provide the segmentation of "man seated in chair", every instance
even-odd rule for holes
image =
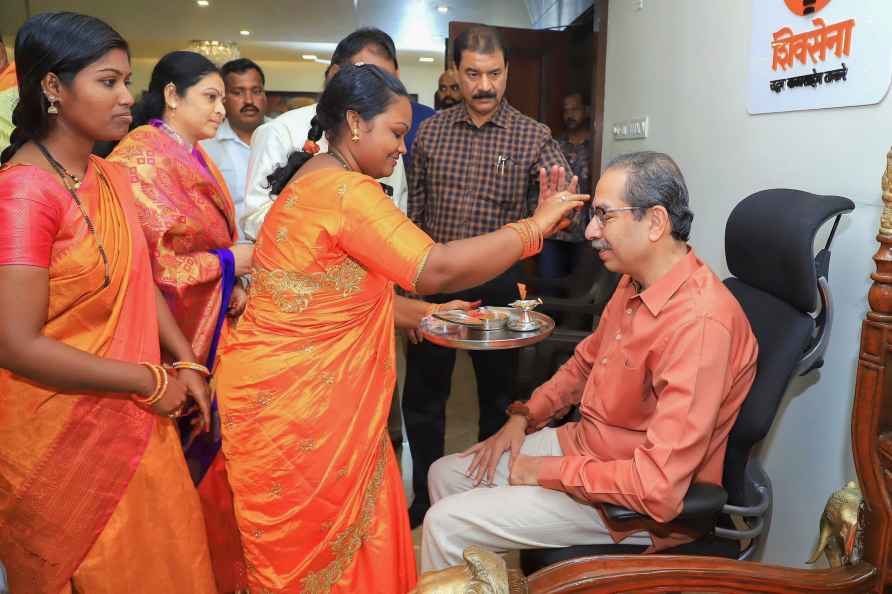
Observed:
[[[585,233],[607,269],[624,274],[594,333],[578,345],[572,358],[525,403],[512,403],[507,422],[497,434],[461,453],[439,459],[431,468],[428,482],[433,504],[424,521],[421,568],[426,571],[461,563],[463,550],[472,543],[495,551],[623,542],[659,549],[682,542],[676,535],[662,540],[647,533],[619,534],[607,528],[595,503],[612,503],[644,514],[663,524],[679,515],[684,497],[692,481],[720,484],[728,435],[755,376],[758,345],[743,310],[716,275],[687,244],[692,220],[685,181],[675,162],[663,153],[641,152],[618,157],[610,163],[598,182],[592,201],[592,219]],[[545,427],[551,420],[563,416],[571,405],[578,405],[582,420],[555,428]]]

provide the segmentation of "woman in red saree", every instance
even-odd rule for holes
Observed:
[[[297,153],[270,178],[273,193],[280,193],[264,223],[255,251],[250,300],[241,321],[224,340],[216,377],[223,428],[223,444],[252,591],[278,594],[330,592],[407,593],[416,583],[415,561],[401,479],[385,427],[395,380],[393,283],[423,295],[476,286],[541,248],[541,239],[563,224],[565,214],[583,205],[579,197],[553,192],[543,183],[544,196],[533,218],[483,236],[439,246],[402,214],[373,179],[388,176],[405,147],[403,139],[411,124],[411,108],[403,84],[375,66],[344,66],[327,85],[320,99],[307,150],[326,132],[330,152],[311,158],[307,152]]]
[[[235,277],[248,272],[253,248],[249,245],[235,245],[237,234],[234,205],[220,172],[197,142],[214,136],[225,115],[222,100],[225,87],[217,69],[207,58],[194,52],[177,51],[165,55],[154,68],[148,90],[134,109],[134,128],[117,146],[108,159],[128,168],[142,227],[149,246],[154,277],[177,322],[201,362],[213,369],[217,340],[227,320],[227,315],[240,315],[247,296]],[[218,456],[220,432],[197,434],[187,418],[180,422],[187,462],[202,499],[215,574],[221,593],[244,588],[245,572],[222,456]]]
[[[192,395],[209,414],[207,388],[199,374],[186,370],[166,380],[160,367],[160,346],[180,361],[194,362],[194,355],[152,282],[148,251],[138,223],[126,171],[90,155],[94,141],[119,139],[128,129],[132,99],[125,85],[131,75],[127,44],[115,31],[97,19],[71,13],[45,13],[29,19],[18,32],[16,43],[21,99],[14,115],[12,143],[0,157],[0,281],[0,558],[8,568],[11,592],[34,594],[82,593],[89,594],[180,592],[215,593],[199,501],[180,453],[178,435],[172,419]]]

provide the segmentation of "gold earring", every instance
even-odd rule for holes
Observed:
[[[57,101],[54,97],[48,97],[49,105],[47,109],[47,114],[54,115],[58,115],[59,111],[56,105]]]
[[[359,136],[359,132],[357,128],[352,129],[352,136],[351,140],[355,143],[359,141],[360,137]]]

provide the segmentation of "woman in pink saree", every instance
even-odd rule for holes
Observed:
[[[212,370],[218,339],[226,325],[243,310],[247,295],[235,278],[248,272],[253,247],[238,244],[234,205],[221,174],[197,141],[212,137],[223,119],[223,82],[216,67],[204,57],[192,52],[178,51],[165,55],[154,68],[148,92],[134,108],[134,125],[138,126],[120,142],[108,159],[127,167],[143,230],[149,245],[155,282],[165,297],[177,323],[191,343],[198,359]],[[187,419],[180,423],[187,461],[202,500],[215,573],[221,592],[232,592],[244,588],[245,570],[232,509],[232,501],[220,448],[219,430],[201,434]]]

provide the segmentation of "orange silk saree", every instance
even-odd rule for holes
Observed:
[[[125,396],[62,392],[0,369],[0,558],[8,567],[11,591],[33,594],[55,594],[74,585],[79,593],[182,591],[212,593],[213,586],[199,503],[183,460],[166,445],[177,440],[173,422],[145,411]],[[0,222],[6,231],[0,242],[0,265],[28,265],[49,269],[49,309],[43,334],[84,352],[130,362],[159,362],[159,339],[154,290],[146,245],[140,232],[125,172],[93,156],[78,194],[109,257],[110,284],[103,287],[105,271],[96,243],[74,201],[56,176],[29,165],[11,165],[0,168]],[[151,544],[153,553],[148,557],[129,547]]]
[[[225,338],[216,377],[223,428],[223,445],[253,593],[352,592],[397,594],[409,591],[416,582],[415,560],[401,479],[386,427],[395,380],[393,282],[413,291],[433,242],[401,213],[374,180],[361,174],[336,170],[319,170],[292,181],[271,207],[256,246],[249,304],[239,323]]]
[[[137,128],[121,141],[109,158],[128,167],[143,229],[150,248],[155,281],[161,289],[180,328],[191,343],[199,362],[207,362],[221,319],[226,326],[224,295],[228,295],[227,280],[219,258],[210,250],[227,250],[237,239],[235,208],[222,176],[213,162],[198,144],[191,152],[160,121],[154,120],[152,124]],[[232,508],[232,496],[227,482],[223,460],[218,454],[219,440],[215,442],[211,433],[199,435],[186,452],[186,458],[200,494],[206,518],[208,539],[220,592],[232,592],[245,587],[245,567]],[[184,419],[179,426],[186,434],[190,429],[190,423]]]

